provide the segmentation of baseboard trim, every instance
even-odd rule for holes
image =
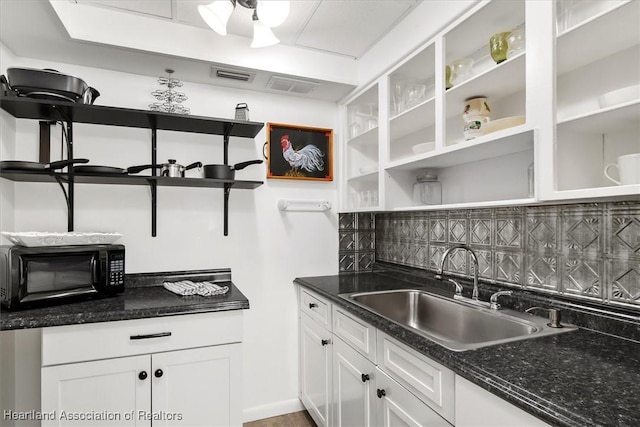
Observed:
[[[288,400],[271,403],[266,405],[262,405],[243,409],[243,422],[249,422],[277,416],[290,413],[301,411],[305,409],[299,399],[297,398]]]

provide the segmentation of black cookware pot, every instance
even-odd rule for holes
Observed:
[[[221,179],[228,180],[235,180],[235,171],[243,169],[248,166],[254,164],[259,164],[263,162],[263,160],[253,160],[251,161],[242,162],[234,165],[204,165],[204,174],[205,178]]]
[[[176,159],[169,159],[167,163],[155,165],[155,169],[161,169],[160,175],[168,177],[185,177],[185,171],[196,168],[202,168],[202,162],[195,162],[186,166],[181,165],[176,163]],[[153,165],[145,165],[129,167],[127,170],[128,173],[138,173],[145,170],[153,168]]]
[[[96,89],[89,87],[82,79],[61,73],[56,70],[48,69],[16,68],[8,68],[6,78],[9,89],[15,92],[19,95],[28,97],[60,100],[88,104],[92,104],[100,94]]]
[[[64,160],[47,163],[43,163],[28,161],[0,161],[0,169],[4,170],[27,171],[53,171],[62,169],[72,164],[81,163],[88,163],[89,159],[71,159],[69,160]]]

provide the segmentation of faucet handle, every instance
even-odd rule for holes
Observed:
[[[451,278],[449,278],[448,281],[454,284],[456,288],[455,295],[456,296],[462,296],[463,287],[455,280]]]
[[[508,296],[512,295],[512,291],[499,291],[491,295],[490,300],[490,309],[497,310],[498,310],[502,307],[501,306],[498,302],[498,297],[503,296]]]

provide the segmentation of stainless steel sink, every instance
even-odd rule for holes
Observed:
[[[575,327],[552,328],[548,326],[546,319],[521,313],[513,310],[492,310],[474,306],[419,290],[393,290],[377,292],[341,294],[340,297],[428,338],[453,351],[464,351],[511,341],[533,338],[561,333],[575,330]]]

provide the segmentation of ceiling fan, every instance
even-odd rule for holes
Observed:
[[[272,33],[271,28],[276,27],[284,22],[289,15],[290,3],[288,0],[270,0],[266,1],[258,0],[215,0],[209,4],[198,6],[198,11],[208,26],[221,35],[227,35],[226,27],[229,19],[237,4],[249,9],[253,9],[253,39],[250,47],[255,48],[271,46],[279,43],[279,39]]]

